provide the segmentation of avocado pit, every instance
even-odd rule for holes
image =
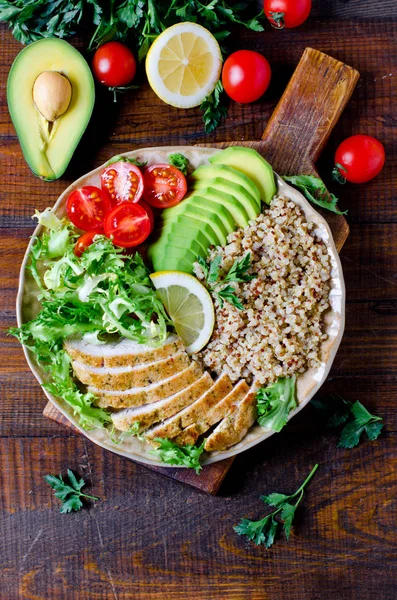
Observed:
[[[38,110],[41,114],[49,123],[53,122],[64,114],[67,110],[71,101],[72,91],[72,87],[68,78],[62,74],[56,71],[43,71],[36,79],[33,86],[33,100]]]

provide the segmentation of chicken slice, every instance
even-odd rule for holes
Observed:
[[[236,410],[230,412],[217,426],[210,436],[206,439],[204,448],[207,452],[220,451],[225,449],[239,442],[246,434],[248,430],[253,424],[256,418],[256,398],[258,386],[254,384],[248,392],[236,406]]]
[[[126,431],[135,423],[139,423],[140,430],[143,430],[157,422],[166,419],[190,405],[207,391],[214,382],[208,373],[204,373],[201,378],[183,390],[163,400],[139,407],[125,409],[112,415],[112,420],[116,428],[122,431]]]
[[[64,342],[64,347],[72,359],[89,366],[98,367],[113,367],[134,366],[140,364],[150,363],[167,358],[175,354],[184,350],[184,346],[181,340],[175,335],[170,335],[165,341],[163,345],[155,348],[148,345],[140,344],[128,339],[124,338],[117,342],[110,342],[105,344],[97,345],[86,342],[81,338],[70,338]]]
[[[133,387],[150,385],[151,383],[158,382],[176,373],[184,370],[190,363],[190,359],[187,354],[183,352],[162,360],[147,364],[130,367],[88,367],[78,361],[73,361],[72,366],[76,377],[84,384],[103,389],[119,390],[120,391]]]
[[[162,400],[179,392],[196,381],[202,376],[203,372],[199,365],[196,362],[192,362],[189,367],[159,382],[143,387],[138,387],[127,389],[123,391],[113,390],[103,390],[89,385],[88,390],[96,396],[95,405],[104,408],[109,407],[119,409],[143,405]]]
[[[157,437],[168,438],[173,438],[180,434],[184,428],[201,419],[207,414],[207,412],[229,393],[232,389],[232,384],[227,374],[222,374],[210,388],[197,400],[192,404],[179,412],[159,425],[146,432],[145,437],[150,441]]]
[[[180,445],[195,444],[200,435],[204,434],[213,425],[214,425],[223,419],[227,414],[235,411],[239,403],[248,392],[249,388],[247,384],[243,379],[234,386],[234,388],[223,399],[205,414],[201,416],[201,419],[192,424],[181,432],[176,438],[175,442]]]

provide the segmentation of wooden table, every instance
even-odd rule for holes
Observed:
[[[311,19],[298,30],[257,34],[240,31],[234,39],[235,46],[263,51],[273,65],[273,82],[264,99],[250,106],[231,105],[227,121],[211,136],[204,136],[199,110],[179,111],[160,103],[146,84],[114,104],[104,89],[100,91],[93,123],[64,179],[48,185],[33,176],[26,165],[7,112],[4,93],[8,70],[20,47],[5,27],[0,28],[1,137],[0,186],[1,235],[0,244],[1,321],[0,366],[2,385],[0,423],[0,599],[71,600],[93,599],[300,600],[395,600],[397,594],[396,542],[397,516],[396,396],[397,392],[397,217],[396,206],[397,54],[397,5],[395,1],[353,0],[346,4],[335,0],[315,0]],[[321,428],[311,406],[298,415],[284,432],[237,458],[217,497],[211,497],[160,476],[99,448],[43,417],[44,395],[28,369],[20,345],[3,331],[15,323],[15,301],[19,268],[33,224],[33,211],[53,204],[60,192],[75,178],[98,165],[112,155],[139,146],[231,140],[258,139],[306,45],[317,48],[357,68],[363,75],[317,166],[328,183],[334,149],[343,138],[358,132],[376,135],[386,146],[387,164],[378,179],[364,186],[329,187],[341,197],[341,206],[348,208],[351,234],[341,254],[347,287],[347,323],[345,336],[323,392],[337,392],[350,400],[360,399],[370,410],[384,417],[386,425],[380,438],[351,450],[338,449],[336,434]],[[289,543],[281,538],[268,552],[235,535],[232,528],[242,517],[259,518],[265,511],[259,495],[273,491],[293,492],[317,461],[321,466],[309,487]],[[60,515],[57,501],[43,479],[45,473],[65,472],[70,466],[86,478],[88,491],[101,499],[77,514]]]

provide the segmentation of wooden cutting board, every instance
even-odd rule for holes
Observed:
[[[315,164],[332,130],[351,96],[359,78],[359,73],[354,69],[317,50],[306,48],[298,65],[262,136],[260,141],[236,142],[235,144],[253,147],[267,159],[279,175],[308,174],[318,176]],[[148,467],[152,470],[211,494],[215,495],[232,464],[232,458],[204,467],[200,476],[188,469]],[[344,217],[319,209],[330,226],[338,252],[340,251],[349,234],[349,227]],[[42,414],[47,417],[81,434],[49,401]],[[199,144],[203,146],[223,148],[234,144],[227,143]]]

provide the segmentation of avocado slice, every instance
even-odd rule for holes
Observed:
[[[202,205],[198,207],[196,204],[191,204],[190,197],[174,207],[164,210],[162,214],[162,220],[166,222],[171,219],[173,219],[178,215],[182,214],[192,220],[206,223],[210,225],[215,234],[218,241],[216,245],[225,245],[228,234],[235,229],[233,225],[230,229],[230,223],[227,230],[219,215],[217,210],[213,209],[207,210]]]
[[[240,146],[232,146],[215,154],[209,158],[209,162],[214,165],[220,164],[232,167],[240,171],[250,178],[257,186],[260,192],[261,199],[266,203],[270,204],[271,200],[276,192],[276,185],[273,170],[270,164],[255,150],[251,148]]]
[[[155,271],[168,270],[175,270],[189,273],[193,273],[193,263],[197,260],[197,256],[191,251],[187,249],[172,247],[166,244],[161,247],[162,248],[156,250],[151,256],[153,267]]]
[[[231,184],[227,181],[220,178],[216,178],[213,180],[204,180],[195,182],[193,188],[196,192],[207,198],[222,204],[228,209],[238,226],[245,228],[248,224],[250,220],[255,220],[260,212],[254,199],[247,194],[243,187],[236,184]]]
[[[165,224],[163,228],[159,230],[160,237],[164,242],[177,247],[186,247],[191,241],[191,249],[197,253],[195,254],[205,257],[211,244],[209,240],[200,230],[189,227],[183,227],[179,224],[174,222]],[[187,228],[189,231],[185,232]]]
[[[259,210],[261,209],[261,202],[259,189],[253,181],[245,174],[233,167],[221,164],[213,164],[209,165],[202,165],[195,170],[192,174],[192,178],[196,181],[202,181],[210,179],[221,178],[231,184],[244,188],[249,196],[252,196],[256,203]]]
[[[32,43],[23,49],[15,59],[10,71],[7,84],[7,98],[9,110],[25,159],[34,174],[47,181],[58,179],[64,172],[91,117],[95,98],[95,89],[91,70],[83,57],[75,48],[65,41],[57,38],[45,38]],[[32,97],[35,89],[35,98],[40,107],[40,111]],[[64,91],[69,89],[69,95],[66,99]],[[43,82],[38,90],[38,81]]]

